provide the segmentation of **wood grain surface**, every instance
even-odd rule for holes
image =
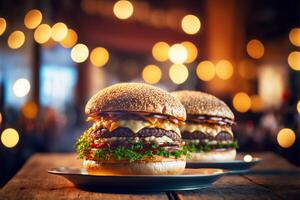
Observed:
[[[74,187],[73,184],[62,177],[52,175],[47,173],[47,170],[53,167],[66,166],[76,166],[80,167],[82,164],[80,160],[77,160],[75,154],[36,154],[30,158],[20,171],[0,190],[0,200],[9,199],[123,199],[177,199],[245,199],[249,200],[254,199],[299,199],[300,195],[300,169],[292,165],[282,158],[272,153],[255,154],[264,160],[260,163],[252,168],[251,172],[241,175],[231,175],[225,176],[220,179],[211,187],[206,189],[191,191],[166,193],[136,194],[99,193],[83,191]]]

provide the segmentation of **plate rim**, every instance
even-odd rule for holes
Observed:
[[[259,157],[253,157],[253,160],[252,160],[248,162],[241,159],[234,160],[228,161],[186,161],[186,164],[230,164],[245,163],[243,164],[248,163],[258,163],[262,161],[263,161],[263,159]]]
[[[208,169],[221,170],[221,172],[219,172],[208,174],[188,174],[168,175],[96,175],[85,173],[87,174],[81,173],[67,173],[58,171],[57,169],[64,168],[69,168],[64,166],[63,166],[61,167],[55,167],[51,168],[48,170],[46,171],[50,174],[57,175],[77,175],[81,176],[98,177],[106,177],[104,178],[111,177],[116,177],[121,178],[119,177],[134,178],[185,178],[190,177],[188,178],[197,177],[208,177],[225,175],[230,173],[231,171],[232,170],[228,170],[219,168],[200,168],[203,169]],[[75,167],[73,168],[78,169],[83,169],[85,168]],[[192,169],[190,168],[185,168],[188,169]]]

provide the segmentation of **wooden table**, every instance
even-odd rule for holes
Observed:
[[[124,200],[129,199],[216,199],[241,199],[246,200],[257,199],[300,199],[300,172],[298,168],[290,164],[282,158],[272,153],[263,153],[256,155],[264,159],[264,161],[255,166],[252,172],[244,175],[228,175],[221,178],[210,188],[193,191],[165,193],[164,192],[151,194],[126,194],[96,193],[83,191],[76,188],[68,181],[61,177],[52,175],[47,173],[47,169],[60,166],[81,166],[81,161],[76,159],[76,154],[36,154],[30,158],[24,166],[0,191],[0,200],[11,199],[83,199],[120,199]]]

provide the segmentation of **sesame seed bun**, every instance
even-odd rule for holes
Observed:
[[[179,159],[162,158],[158,161],[154,162],[153,161],[145,162],[132,162],[134,163],[117,161],[113,162],[99,162],[92,160],[84,160],[84,167],[90,175],[116,175],[120,174],[133,175],[133,174],[138,175],[171,175],[180,174],[184,171],[186,163],[185,158]]]
[[[160,114],[170,116],[182,120],[186,120],[186,114],[185,110],[183,106],[178,99],[174,98],[170,93],[157,87],[152,86],[147,84],[139,83],[119,83],[121,84],[116,84],[101,90],[92,97],[88,102],[85,108],[86,115],[95,116],[102,112],[119,112],[117,111],[126,112],[143,112]]]
[[[218,117],[227,118],[231,120],[234,120],[234,115],[229,107],[223,101],[212,95],[203,92],[197,91],[181,90],[183,91],[178,91],[172,92],[172,95],[178,98],[184,106],[188,115],[201,115],[214,116]]]

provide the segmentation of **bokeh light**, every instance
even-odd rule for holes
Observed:
[[[42,19],[42,14],[39,10],[35,9],[30,10],[27,14],[26,14],[24,18],[24,22],[25,26],[29,29],[34,29],[41,23]]]
[[[19,140],[19,134],[15,129],[11,128],[8,128],[4,130],[1,135],[1,141],[4,146],[8,148],[12,148],[18,144]]]
[[[168,43],[161,41],[159,42],[158,42],[153,46],[152,50],[152,54],[154,58],[158,61],[162,62],[168,60],[168,55],[169,49],[170,47]]]
[[[175,44],[171,46],[168,53],[168,56],[171,61],[176,64],[180,64],[184,63],[187,58],[187,53],[188,53],[186,48],[181,44]]]
[[[246,60],[241,60],[239,63],[238,68],[238,72],[241,77],[248,80],[253,79],[255,79],[257,76],[257,69],[254,62],[253,61],[249,59],[244,59]]]
[[[232,77],[234,69],[232,63],[227,60],[220,60],[216,65],[216,74],[220,79],[225,80],[226,80]]]
[[[42,24],[37,27],[37,28],[34,32],[34,38],[36,42],[41,44],[45,43],[50,39],[52,34],[52,30],[50,26],[47,24]]]
[[[251,105],[251,100],[249,96],[249,95],[243,92],[240,92],[236,94],[233,99],[233,105],[235,109],[239,112],[243,113],[246,112],[250,109]]]
[[[51,49],[52,48],[56,45],[56,42],[54,40],[50,38],[47,42],[46,42],[41,45],[45,48]]]
[[[38,106],[34,101],[30,101],[28,102],[23,105],[21,110],[24,117],[28,119],[36,119],[36,118],[38,114]]]
[[[294,131],[288,128],[284,128],[280,130],[277,135],[277,141],[279,145],[283,148],[287,148],[291,147],[294,143],[296,139],[296,135]]]
[[[263,102],[261,97],[258,95],[251,95],[250,100],[251,98],[251,111],[254,112],[262,112],[264,108],[264,102]]]
[[[68,34],[68,30],[67,26],[63,23],[61,22],[59,22],[55,24],[52,27],[52,34],[51,36],[53,40],[59,42],[63,40],[67,35]]]
[[[27,79],[21,78],[19,79],[14,83],[13,87],[13,91],[15,95],[15,96],[20,98],[25,96],[29,93],[30,89],[31,88],[30,83]]]
[[[13,49],[17,49],[19,48],[24,44],[25,40],[25,36],[23,32],[21,31],[15,31],[13,32],[9,35],[7,43],[10,48]]]
[[[75,31],[72,29],[68,29],[68,32],[66,37],[61,41],[60,40],[60,45],[64,47],[65,48],[70,48],[74,46],[77,42],[78,40],[78,36],[76,32],[77,31]]]
[[[1,111],[0,114],[0,125],[1,125],[3,118]]]
[[[297,104],[297,110],[300,115],[300,99]]]
[[[185,63],[190,63],[194,62],[197,57],[198,53],[198,50],[196,46],[192,42],[187,41],[180,43],[186,48],[187,52],[187,57],[185,61]]]
[[[288,57],[288,63],[290,67],[294,70],[299,71],[300,69],[300,52],[296,51],[294,51],[290,53]]]
[[[215,67],[213,63],[209,61],[203,61],[199,63],[196,69],[196,73],[199,79],[204,81],[208,81],[214,78],[215,74]]]
[[[0,36],[5,32],[7,25],[6,20],[4,18],[0,17]]]
[[[85,61],[88,58],[89,54],[89,50],[87,46],[83,44],[79,43],[80,44],[77,44],[72,48],[71,53],[71,57],[73,61],[77,63],[81,63]]]
[[[293,28],[289,33],[289,39],[292,44],[296,46],[300,47],[300,28]]]
[[[169,76],[173,83],[177,84],[181,84],[185,82],[187,79],[189,75],[189,74],[188,70],[186,66],[182,64],[174,64],[170,67],[169,72]]]
[[[248,154],[244,156],[243,159],[245,162],[250,162],[254,159],[253,158],[250,154]]]
[[[264,54],[264,45],[259,40],[255,39],[251,40],[247,43],[247,52],[249,56],[255,59],[257,59],[261,58]]]
[[[155,65],[148,65],[146,66],[145,66],[142,72],[142,77],[145,82],[150,84],[154,84],[158,83],[161,79],[162,75],[161,69],[157,66]]]
[[[131,2],[126,0],[121,0],[119,1],[114,4],[113,11],[116,17],[120,19],[127,19],[131,17],[134,11],[134,8]]]
[[[97,67],[101,67],[105,65],[108,62],[109,58],[109,53],[105,48],[101,47],[98,47],[94,49],[91,52],[90,56],[90,60],[93,65]]]
[[[194,15],[189,15],[191,14],[184,16],[181,22],[181,26],[184,32],[188,34],[197,34],[195,33],[199,32],[201,25],[201,23],[198,17]]]

